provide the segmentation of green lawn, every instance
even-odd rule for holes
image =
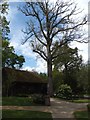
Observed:
[[[76,119],[77,120],[85,120],[83,119],[87,120],[90,120],[90,115],[89,117],[90,113],[87,111],[76,111],[75,113],[74,111],[74,115]]]
[[[33,103],[32,99],[27,97],[3,97],[2,100],[2,104],[3,106],[7,105],[16,106],[40,106],[40,104]]]
[[[76,99],[70,100],[72,99],[69,100],[58,98],[55,99],[62,100],[70,102],[79,103],[90,103],[90,99]]]
[[[79,103],[90,103],[90,99],[79,99],[75,100],[69,100],[70,102]]]
[[[3,120],[5,118],[49,118],[47,119],[52,120],[52,118],[51,113],[45,112],[34,111],[24,110],[3,110],[2,112],[2,116]]]
[[[90,120],[90,104],[87,105],[87,110],[80,111],[76,111],[75,110],[74,115],[76,119],[77,120]]]

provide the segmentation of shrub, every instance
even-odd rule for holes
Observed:
[[[30,96],[32,99],[34,103],[41,104],[45,104],[45,100],[43,95],[41,94],[34,94]]]
[[[56,94],[57,97],[66,99],[70,99],[72,95],[72,91],[71,87],[66,84],[61,84],[63,85],[60,85]]]

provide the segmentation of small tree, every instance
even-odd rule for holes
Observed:
[[[26,35],[26,36],[23,42],[24,43],[30,40],[32,47],[33,51],[40,55],[47,63],[47,67],[48,83],[48,94],[53,95],[53,91],[52,76],[52,64],[53,60],[59,55],[56,55],[57,50],[62,46],[67,43],[75,40],[76,41],[82,42],[84,41],[80,39],[82,36],[81,27],[87,23],[86,16],[80,19],[78,19],[77,20],[77,15],[82,12],[77,9],[77,5],[73,2],[69,1],[70,2],[66,2],[59,0],[54,4],[53,4],[47,0],[48,1],[40,2],[26,2],[24,6],[19,8],[19,9],[25,16],[29,18],[29,20],[27,23],[27,27],[25,31],[23,31]],[[75,17],[76,19],[74,19]]]

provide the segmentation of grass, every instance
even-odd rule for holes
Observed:
[[[79,99],[75,100],[69,100],[70,102],[79,103],[90,103],[90,99]]]
[[[2,100],[2,105],[5,106],[11,106],[9,105],[14,106],[40,106],[42,104],[37,104],[33,102],[31,98],[25,97],[3,97]]]
[[[88,120],[90,120],[90,104],[87,105],[87,110],[80,111],[76,111],[75,110],[74,115],[76,119],[77,120],[85,120],[83,119]]]
[[[77,111],[75,112],[74,113],[75,119],[78,120],[88,119],[89,120],[90,119],[90,115],[89,117],[90,113],[87,111]]]
[[[3,110],[2,112],[2,116],[3,120],[5,118],[37,118],[35,119],[40,118],[49,118],[49,120],[53,120],[52,119],[51,113],[47,112],[33,111],[31,111],[27,110],[29,111],[25,110]]]
[[[70,102],[79,103],[90,103],[90,99],[75,99],[71,100],[70,98],[70,100],[58,98],[55,99],[57,99],[66,101]]]

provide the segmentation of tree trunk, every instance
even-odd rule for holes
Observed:
[[[47,88],[48,90],[47,91],[50,96],[53,96],[53,85],[52,81],[53,83],[52,78],[52,60],[51,56],[50,47],[47,47],[47,52],[48,56],[47,61],[47,70],[48,80],[48,84]]]

